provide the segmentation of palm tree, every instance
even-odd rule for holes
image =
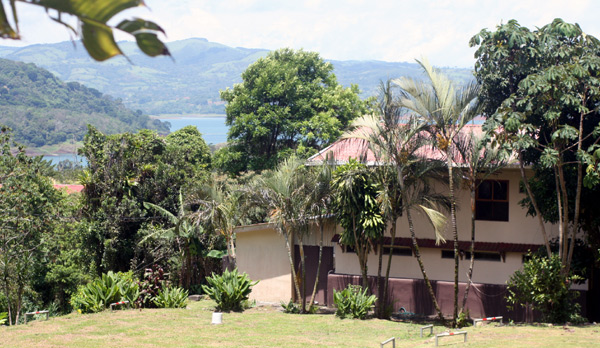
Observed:
[[[310,186],[307,173],[307,169],[303,166],[303,162],[295,157],[291,157],[281,162],[275,171],[263,173],[257,180],[254,187],[248,189],[253,192],[254,200],[267,208],[269,222],[273,223],[276,229],[284,238],[288,254],[296,298],[302,301],[302,313],[306,312],[305,293],[305,280],[300,287],[300,279],[304,280],[306,275],[303,245],[303,238],[308,229],[309,212]],[[295,245],[299,246],[301,268],[300,275],[296,273],[294,250]]]
[[[355,130],[345,133],[344,138],[359,138],[367,141],[370,149],[376,156],[376,161],[382,165],[380,178],[383,182],[380,198],[386,220],[391,222],[390,235],[393,242],[395,238],[397,220],[402,212],[406,213],[414,251],[421,271],[433,303],[440,319],[444,320],[441,310],[422,261],[417,241],[412,218],[412,211],[416,209],[420,210],[428,216],[434,227],[436,240],[443,240],[441,233],[445,224],[445,220],[442,214],[435,208],[437,203],[445,203],[444,198],[432,192],[428,179],[434,177],[438,163],[427,160],[420,155],[426,140],[423,136],[426,126],[425,122],[416,118],[402,115],[400,106],[393,96],[391,84],[388,80],[386,84],[381,83],[379,108],[380,116],[368,115],[358,119],[353,124]],[[391,265],[392,253],[389,254],[383,293],[385,303],[387,299],[387,287]],[[385,169],[389,165],[393,166],[393,173]],[[392,180],[390,172],[395,176]]]
[[[191,219],[191,214],[184,209],[183,195],[180,190],[179,195],[179,209],[177,215],[153,203],[144,202],[145,209],[153,209],[166,218],[172,226],[171,228],[159,230],[144,237],[140,242],[141,245],[150,238],[155,237],[159,234],[163,238],[175,242],[179,251],[181,260],[180,282],[181,286],[188,288],[191,284],[192,266],[192,257],[190,247],[194,239],[199,237],[204,231],[202,227],[194,224]]]
[[[489,134],[477,135],[471,132],[469,133],[461,133],[454,141],[457,150],[463,164],[462,179],[470,191],[471,221],[470,263],[467,273],[467,283],[464,295],[461,309],[459,314],[463,312],[465,308],[470,288],[474,265],[475,231],[475,221],[476,191],[482,181],[488,178],[506,165],[506,159],[499,151],[488,146],[491,140]]]
[[[444,154],[448,172],[451,226],[454,245],[455,272],[454,277],[454,298],[453,327],[457,325],[458,311],[458,290],[459,260],[458,237],[456,214],[456,206],[454,172],[456,150],[454,141],[465,125],[478,115],[478,107],[477,98],[479,87],[474,81],[458,88],[444,75],[433,69],[427,60],[417,61],[423,69],[429,81],[426,82],[409,78],[401,78],[394,81],[401,89],[400,105],[420,116],[429,125],[428,130],[432,136],[434,146]]]
[[[312,309],[317,291],[319,279],[320,269],[322,261],[323,242],[325,223],[329,218],[328,214],[332,206],[332,192],[331,188],[332,170],[332,166],[327,159],[321,166],[315,168],[310,172],[313,190],[309,202],[309,211],[313,216],[314,220],[320,231],[319,248],[319,253],[316,273],[316,277],[308,307],[308,312],[312,312]]]
[[[192,201],[199,206],[196,212],[192,214],[192,218],[197,224],[200,223],[211,228],[217,233],[225,237],[227,248],[227,255],[233,267],[235,267],[236,254],[235,251],[235,239],[234,228],[242,224],[245,215],[243,191],[235,185],[228,185],[225,183],[219,184],[217,179],[213,177],[212,184],[204,186]]]

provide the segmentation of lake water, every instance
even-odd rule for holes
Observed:
[[[167,121],[171,123],[171,127],[170,131],[173,132],[186,126],[194,124],[202,134],[203,138],[207,144],[215,144],[222,143],[227,141],[227,135],[229,127],[225,125],[226,117],[191,117],[171,118],[159,119],[162,121]],[[83,165],[87,164],[86,158],[82,156],[76,156],[73,154],[61,154],[63,155],[48,156],[44,156],[44,159],[49,160],[54,164],[67,159],[75,162],[79,162]]]
[[[227,141],[227,135],[229,127],[225,125],[226,117],[182,117],[180,118],[159,119],[162,121],[166,121],[171,123],[171,127],[170,131],[173,132],[186,126],[191,125],[196,126],[201,133],[204,139],[207,144],[215,144],[222,143]]]

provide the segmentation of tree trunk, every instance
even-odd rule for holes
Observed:
[[[299,239],[299,246],[300,262],[301,270],[300,268],[301,276],[302,286],[301,293],[302,291],[301,306],[301,313],[306,313],[306,276],[305,257],[303,247],[303,243],[301,238],[297,238]]]
[[[383,286],[383,279],[381,275],[383,263],[383,236],[379,239],[378,244],[379,253],[378,258],[378,267],[377,276],[378,298],[377,313],[377,317],[381,319],[384,317],[383,312],[384,307],[385,307],[383,291],[384,291]]]
[[[388,258],[385,280],[384,285],[384,290],[383,292],[384,296],[383,300],[384,304],[388,304],[388,293],[389,279],[391,267],[393,252],[390,252]],[[394,216],[390,232],[391,240],[392,241],[391,246],[392,251],[395,241],[397,222],[398,216]]]
[[[472,281],[472,277],[474,265],[475,228],[475,207],[476,201],[475,197],[476,193],[475,183],[473,182],[471,185],[470,195],[471,197],[471,234],[470,257],[470,263],[469,268],[467,274],[467,282],[464,295],[463,300],[462,306],[459,314],[463,313],[468,299],[468,296]]]
[[[319,252],[317,269],[316,273],[316,277],[309,305],[308,311],[312,313],[312,307],[313,307],[316,294],[318,286],[320,271],[321,264],[322,260],[323,240],[324,231],[323,221],[319,221],[320,231]]]
[[[542,215],[537,203],[537,201],[533,195],[528,179],[525,172],[524,165],[524,161],[523,152],[519,150],[518,154],[519,160],[519,166],[522,179],[526,189],[526,192],[534,208],[534,210],[538,219],[539,226],[543,236],[547,254],[549,258],[553,255],[552,254],[548,237]]]
[[[571,245],[570,243],[567,259],[565,274],[568,275],[570,271],[571,262],[573,256],[576,234],[579,228],[579,223],[581,204],[581,196],[583,176],[583,165],[581,161],[578,161],[577,166],[577,177],[576,194],[575,201],[574,220],[571,233]],[[578,143],[577,150],[578,152],[582,151],[582,146],[583,123],[584,113],[580,114],[579,127]]]
[[[450,146],[446,152],[449,178],[449,194],[451,209],[450,208],[452,231],[453,235],[454,247],[454,303],[452,327],[457,327],[458,311],[458,291],[459,269],[459,251],[458,236],[456,216],[456,201],[454,195],[453,165],[451,157]]]
[[[290,246],[290,239],[292,239],[292,243],[294,243],[294,233],[289,231],[289,236],[287,231],[281,231],[285,241],[292,274],[294,288],[298,301],[301,297],[300,288],[296,274],[294,261],[295,257],[293,255],[293,246]]]
[[[411,217],[410,210],[407,209],[406,211],[408,223],[412,241],[414,251],[425,282],[427,288],[439,318],[444,324],[445,320],[441,310],[438,303],[430,281],[426,273],[420,254],[414,230],[414,226]]]

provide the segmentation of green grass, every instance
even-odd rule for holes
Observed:
[[[397,337],[396,347],[435,347],[433,336],[419,338],[419,324],[402,323],[373,319],[364,321],[339,319],[332,315],[297,315],[285,314],[270,306],[253,308],[241,313],[223,313],[223,325],[210,325],[214,303],[210,301],[191,302],[187,309],[128,310],[85,315],[75,314],[32,322],[26,326],[0,327],[0,347],[304,347],[379,347],[379,343],[391,337]],[[440,347],[503,347],[597,347],[600,339],[600,326],[571,327],[555,326],[508,326],[498,327],[493,324],[480,328],[468,327],[468,342],[463,344],[462,336],[440,338]],[[434,333],[445,331],[444,327],[434,327]]]

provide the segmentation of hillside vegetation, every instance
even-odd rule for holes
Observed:
[[[220,99],[218,92],[241,82],[241,74],[248,66],[259,58],[267,55],[268,50],[231,47],[199,38],[171,42],[167,44],[173,58],[163,57],[149,58],[136,49],[135,43],[125,42],[119,44],[131,62],[122,57],[115,58],[108,62],[98,63],[89,58],[78,42],[74,48],[71,42],[28,46],[23,48],[7,47],[0,47],[0,56],[13,60],[34,63],[49,70],[65,81],[76,81],[122,99],[125,104],[134,109],[139,109],[148,114],[177,114],[224,113],[224,104]],[[422,72],[416,63],[405,63],[374,61],[330,61],[334,66],[334,72],[340,84],[346,87],[357,83],[364,97],[375,95],[380,81],[403,76],[422,78]],[[465,82],[473,78],[471,69],[441,69],[456,81]]]
[[[0,123],[8,126],[13,129],[16,141],[32,147],[57,144],[69,140],[82,140],[87,131],[86,124],[92,124],[103,132],[109,134],[128,131],[133,131],[144,128],[154,129],[164,133],[168,132],[168,125],[157,120],[152,120],[140,111],[132,111],[119,100],[76,82],[65,83],[48,71],[34,65],[0,59]]]

